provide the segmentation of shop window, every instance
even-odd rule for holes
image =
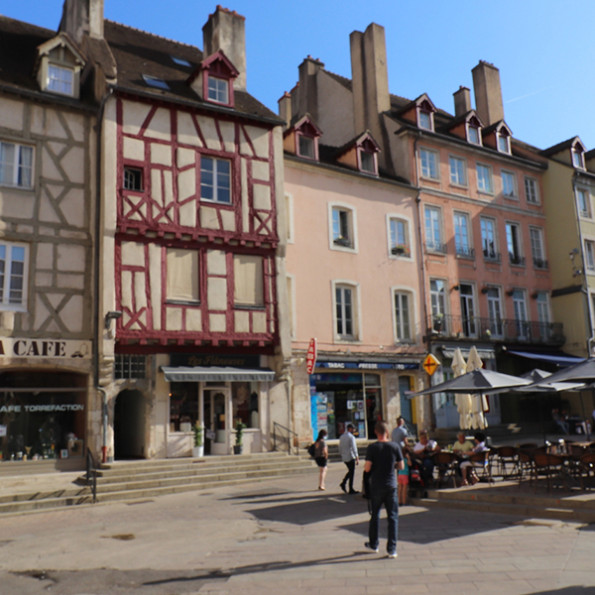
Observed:
[[[246,382],[234,382],[232,385],[232,402],[234,427],[239,420],[248,428],[258,429],[260,427],[259,410],[258,383]]]
[[[234,257],[234,303],[236,307],[264,307],[264,287],[263,264],[263,258],[259,256],[244,255],[236,254]]]
[[[170,391],[169,395],[170,403],[170,432],[191,432],[198,419],[198,401],[197,386],[195,383],[175,382],[170,383]]]
[[[199,255],[197,251],[181,249],[169,248],[166,253],[166,300],[170,303],[189,303],[194,304],[199,303],[200,299],[199,290]]]

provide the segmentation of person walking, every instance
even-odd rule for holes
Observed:
[[[389,440],[389,434],[388,425],[382,421],[378,421],[375,426],[375,433],[378,440],[368,447],[364,469],[364,483],[369,486],[368,496],[371,502],[371,515],[369,523],[369,540],[365,544],[366,548],[376,553],[379,551],[379,520],[381,506],[385,507],[388,519],[388,532],[387,553],[389,558],[397,558],[398,512],[398,493],[395,469],[400,470],[404,468],[403,456],[400,445]]]
[[[315,444],[315,460],[319,468],[319,483],[318,490],[325,490],[325,479],[327,470],[328,458],[328,447],[325,440],[328,433],[326,429],[321,429],[317,437]]]
[[[341,436],[339,442],[339,452],[342,460],[347,467],[347,472],[340,485],[343,492],[347,492],[347,483],[349,486],[349,494],[356,494],[359,492],[353,488],[353,484],[356,466],[359,462],[359,456],[356,441],[353,434],[354,430],[354,425],[348,422],[346,429]]]
[[[405,420],[402,416],[398,416],[396,420],[397,426],[393,430],[391,436],[391,441],[397,443],[403,448],[405,442],[408,437],[408,431]]]

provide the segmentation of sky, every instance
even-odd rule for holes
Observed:
[[[540,148],[546,148],[578,135],[588,150],[595,148],[595,123],[591,101],[595,94],[595,72],[592,67],[595,50],[595,0],[388,0],[213,0],[105,0],[105,18],[202,48],[202,27],[218,2],[246,17],[247,84],[249,92],[277,114],[277,100],[298,81],[298,65],[309,55],[322,61],[328,70],[351,79],[349,36],[352,31],[363,31],[372,21],[385,28],[390,93],[413,99],[426,92],[437,108],[454,113],[453,93],[462,85],[473,90],[471,70],[481,60],[491,63],[500,70],[505,120],[516,138]],[[60,22],[63,0],[0,0],[0,14],[55,30]]]

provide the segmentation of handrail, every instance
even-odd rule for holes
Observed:
[[[297,433],[282,425],[277,422],[273,422],[273,450],[277,451],[278,430],[282,430],[282,432],[279,432],[279,443],[287,442],[287,448],[288,454],[292,454],[292,443],[290,439],[292,436],[297,438],[298,434]],[[299,455],[299,445],[295,450],[294,454]],[[284,431],[285,436],[282,435]]]
[[[88,447],[87,449],[86,460],[86,480],[88,485],[90,485],[92,494],[92,502],[95,503],[97,502],[97,477],[95,460],[91,451]]]

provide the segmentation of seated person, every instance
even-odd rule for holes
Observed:
[[[565,435],[569,435],[569,427],[568,423],[565,418],[565,416],[561,415],[558,409],[552,409],[552,417],[555,422]]]
[[[469,485],[468,475],[473,486],[479,481],[479,479],[473,468],[473,463],[469,460],[465,460],[460,463],[460,467],[462,475],[462,485]],[[471,455],[481,453],[490,449],[485,445],[486,437],[482,432],[475,432],[474,439],[475,445],[468,454]]]
[[[436,441],[429,439],[427,430],[421,430],[419,436],[419,441],[414,445],[413,452],[414,457],[418,459],[421,463],[421,473],[426,487],[432,482],[434,465],[433,455],[439,452],[440,448]]]
[[[462,455],[467,454],[474,449],[474,444],[466,438],[465,432],[461,431],[457,435],[457,440],[453,446],[453,452],[458,455]]]

